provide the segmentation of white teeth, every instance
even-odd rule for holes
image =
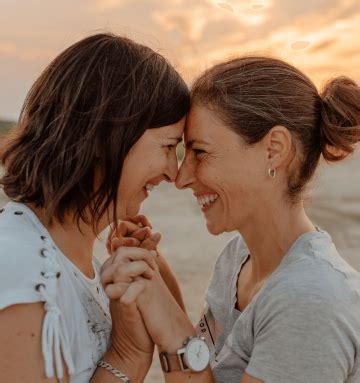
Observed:
[[[154,185],[149,183],[147,185],[146,183],[146,187],[145,185],[146,190],[151,191],[154,189]]]
[[[209,195],[204,195],[197,198],[198,202],[198,204],[202,207],[203,207],[210,204],[216,200],[217,200],[218,196],[217,194],[207,194]]]

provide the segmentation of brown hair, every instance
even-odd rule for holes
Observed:
[[[33,203],[38,207],[44,208],[50,224],[53,215],[62,223],[66,212],[70,209],[75,209],[75,218],[95,225],[112,204],[113,208],[113,220],[116,220],[116,210],[119,184],[124,160],[130,149],[148,128],[156,128],[176,123],[187,114],[189,106],[189,93],[187,85],[165,58],[148,47],[138,44],[129,39],[111,34],[96,34],[75,43],[53,60],[33,85],[25,101],[15,133],[15,137],[9,139],[0,156],[1,163],[5,168],[5,174],[0,181],[8,198],[25,203]],[[100,170],[101,180],[99,187],[94,191],[95,170]],[[90,208],[90,220],[85,213]]]
[[[339,77],[329,82],[320,95],[311,80],[296,68],[280,59],[253,56],[233,59],[210,68],[195,81],[191,90],[192,102],[204,104],[215,110],[222,121],[241,136],[246,143],[250,145],[260,141],[274,126],[281,125],[287,128],[292,134],[299,153],[300,166],[295,174],[290,175],[288,182],[288,194],[291,200],[295,201],[315,172],[321,153],[326,161],[339,161],[354,151],[354,143],[360,141],[360,89],[353,81],[345,77]]]

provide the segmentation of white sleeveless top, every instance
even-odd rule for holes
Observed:
[[[60,250],[53,241],[49,233],[31,209],[20,203],[10,202],[0,209],[0,310],[15,304],[21,304],[39,302],[44,302],[45,313],[42,330],[42,348],[44,359],[46,376],[50,378],[55,376],[59,379],[63,378],[62,355],[70,376],[70,383],[82,383],[89,382],[98,362],[110,346],[111,320],[109,309],[109,303],[101,284],[99,276],[100,265],[95,258],[93,262],[95,275],[94,279],[87,278]]]

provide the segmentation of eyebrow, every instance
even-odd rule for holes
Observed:
[[[190,140],[186,142],[186,146],[189,150],[190,149],[196,144],[210,145],[209,144],[208,142],[203,140],[199,140],[193,139],[194,140]]]

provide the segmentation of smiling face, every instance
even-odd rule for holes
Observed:
[[[126,216],[134,216],[139,212],[141,204],[148,196],[150,190],[164,180],[170,182],[174,182],[176,178],[178,170],[178,164],[176,154],[176,146],[182,139],[185,122],[185,117],[177,123],[159,128],[147,129],[143,135],[135,144],[130,151],[125,159],[119,187],[119,218],[123,218]]]
[[[255,214],[259,215],[262,207],[271,197],[268,185],[269,179],[267,172],[268,160],[268,154],[265,147],[261,141],[257,144],[247,145],[238,134],[233,131],[217,118],[216,113],[205,107],[195,104],[191,109],[187,119],[185,134],[186,153],[176,181],[176,186],[181,189],[188,188],[192,189],[202,208],[206,221],[208,230],[213,234],[219,234],[225,231],[241,230],[245,225],[251,224]]]

